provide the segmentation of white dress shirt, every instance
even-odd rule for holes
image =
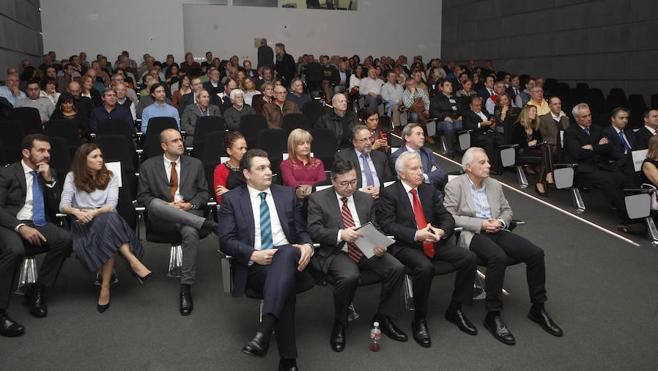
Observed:
[[[267,193],[266,200],[269,209],[272,240],[274,248],[280,246],[289,244],[281,225],[274,200],[270,189],[263,191],[256,190],[250,186],[247,186],[250,198],[254,221],[255,230],[254,243],[254,250],[261,250],[261,238],[260,215],[260,206],[261,200],[260,193],[263,192]]]
[[[24,205],[19,211],[16,215],[16,219],[20,221],[23,220],[32,220],[33,216],[33,195],[32,188],[34,176],[32,174],[33,169],[28,166],[22,159],[21,164],[23,168],[26,184],[26,196]],[[54,181],[50,184],[44,184],[50,188],[54,187],[55,183]],[[22,223],[16,226],[15,231],[18,231],[19,228],[25,224]],[[45,199],[44,201],[44,207],[45,205]]]
[[[174,201],[183,201],[183,198],[180,193],[181,183],[182,179],[181,178],[181,160],[180,157],[175,161],[176,165],[176,169],[178,176],[178,187],[175,194]],[[171,179],[171,163],[173,162],[168,159],[163,155],[166,174],[169,183]]]
[[[347,203],[348,208],[352,217],[355,227],[357,228],[361,226],[360,220],[356,209],[353,195],[348,198]],[[335,192],[337,198],[338,206],[341,213],[341,221],[342,219],[342,209],[343,205],[342,196]],[[343,240],[341,238],[342,236],[342,229],[339,229],[337,236],[337,243],[339,243]],[[348,252],[347,244],[344,244],[342,251]]]

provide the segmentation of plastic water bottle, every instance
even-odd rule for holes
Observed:
[[[379,327],[379,322],[374,322],[372,329],[371,327],[370,336],[370,341],[369,348],[372,352],[376,352],[380,351],[381,347],[379,341],[380,343],[381,337],[381,331]]]

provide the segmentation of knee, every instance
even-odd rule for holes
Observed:
[[[337,286],[348,287],[356,287],[358,284],[360,277],[358,270],[357,271],[348,273],[339,279],[337,283]]]
[[[434,267],[429,260],[428,260],[426,264],[425,263],[421,265],[416,268],[416,275],[418,278],[427,279],[431,279],[434,275]]]
[[[531,260],[534,261],[543,261],[544,259],[545,253],[543,249],[539,247],[535,247],[535,251],[534,252],[531,256]]]
[[[289,247],[281,248],[278,249],[274,256],[279,259],[282,259],[291,261],[295,261],[300,258],[300,253],[298,249],[294,247],[290,246]]]
[[[199,237],[199,232],[194,227],[188,226],[181,226],[180,231],[181,236],[183,241],[188,241],[191,239],[198,239]]]
[[[472,268],[476,266],[478,260],[477,255],[470,251],[467,251],[468,254],[465,255],[464,260],[464,268]]]

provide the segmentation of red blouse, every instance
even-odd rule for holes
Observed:
[[[232,170],[225,163],[221,163],[215,167],[214,172],[213,180],[214,185],[213,189],[215,193],[216,202],[221,204],[221,195],[217,191],[217,187],[221,185],[221,186],[226,187],[227,185],[227,180],[229,175]]]
[[[280,170],[282,177],[283,185],[295,188],[301,185],[313,185],[326,179],[324,172],[324,165],[322,160],[312,157],[305,166],[301,161],[289,159],[282,161],[280,165]]]

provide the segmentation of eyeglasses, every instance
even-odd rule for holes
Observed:
[[[357,183],[357,182],[356,178],[355,180],[339,182],[337,184],[342,187],[347,188],[348,186],[352,187],[356,187]]]

